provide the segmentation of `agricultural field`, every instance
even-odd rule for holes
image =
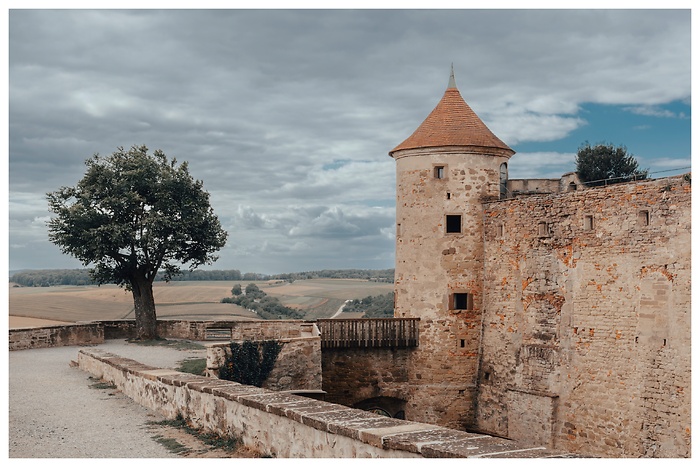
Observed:
[[[57,322],[69,322],[134,318],[132,294],[112,285],[90,286],[17,287],[9,284],[9,305],[10,327],[19,327],[12,322],[18,322],[18,317],[46,320]],[[176,319],[218,319],[223,320],[242,319],[258,319],[256,314],[235,305],[220,303],[222,298],[231,296],[231,289],[237,282],[244,288],[250,281],[191,281],[187,282],[154,282],[154,294],[158,318]],[[292,283],[255,282],[261,290],[272,296],[279,298],[283,305],[296,308],[305,312],[305,319],[331,318],[347,299],[363,298],[369,295],[381,295],[393,290],[393,284],[354,279],[312,279],[296,281]]]

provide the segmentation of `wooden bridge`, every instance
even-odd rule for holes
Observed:
[[[321,336],[321,349],[342,348],[404,348],[417,347],[419,343],[419,334],[418,329],[419,318],[389,318],[385,319],[318,319],[317,323]]]

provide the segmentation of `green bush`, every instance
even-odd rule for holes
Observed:
[[[245,341],[241,343],[233,342],[230,345],[231,355],[226,357],[225,363],[219,370],[219,378],[226,380],[233,381],[243,384],[261,387],[273,369],[278,356],[282,348],[282,344],[277,341],[271,340],[265,341]]]

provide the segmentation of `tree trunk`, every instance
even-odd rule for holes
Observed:
[[[152,282],[137,273],[131,280],[132,292],[134,301],[136,332],[136,339],[141,340],[155,339],[158,338],[157,329],[156,312],[152,286]]]

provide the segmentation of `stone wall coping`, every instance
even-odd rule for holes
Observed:
[[[99,349],[87,348],[78,351],[83,355],[140,378],[204,393],[208,393],[269,414],[287,418],[317,430],[344,436],[387,451],[387,455],[397,450],[432,458],[495,457],[574,457],[567,454],[553,451],[542,447],[530,447],[511,440],[485,435],[464,432],[421,423],[390,418],[364,411],[284,392],[278,392],[228,381],[183,373],[175,370],[155,368]]]

